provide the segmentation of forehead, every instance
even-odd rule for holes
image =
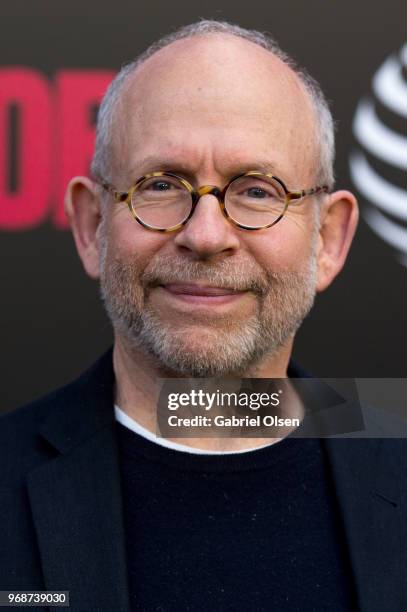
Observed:
[[[120,112],[116,118],[116,130],[120,135],[120,149],[121,165],[126,174],[134,172],[141,160],[149,159],[173,162],[179,166],[185,165],[191,172],[216,170],[220,174],[232,173],[236,167],[253,166],[254,161],[269,159],[285,180],[293,180],[294,176],[305,179],[313,169],[315,154],[315,127],[314,112],[308,95],[296,74],[279,59],[264,49],[248,41],[229,35],[212,35],[181,40],[166,47],[153,55],[130,76],[124,87]],[[139,173],[156,169],[151,166],[139,168]]]

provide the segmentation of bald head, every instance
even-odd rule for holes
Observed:
[[[271,170],[293,188],[310,184],[315,180],[316,162],[318,152],[314,111],[307,92],[295,73],[277,57],[248,41],[229,35],[211,35],[180,40],[162,49],[147,60],[128,79],[121,96],[120,110],[115,119],[116,151],[114,156],[121,164],[113,170],[116,177],[126,182],[137,177],[134,173],[145,157],[154,156],[166,163],[190,164],[191,175],[200,170],[208,176],[211,166],[223,178],[238,169],[232,164],[244,163],[248,169],[257,167],[259,159],[270,158]],[[139,174],[160,168],[141,166]]]
[[[201,22],[192,26],[188,26],[154,45],[116,77],[101,107],[93,169],[95,173],[110,177],[131,171],[132,157],[138,162],[138,146],[160,133],[162,145],[166,133],[172,144],[168,151],[172,155],[190,141],[193,129],[195,144],[199,135],[200,139],[214,138],[216,129],[218,142],[227,138],[229,150],[224,150],[224,156],[238,157],[252,136],[261,133],[270,139],[264,146],[263,156],[271,153],[277,169],[282,167],[281,158],[290,153],[290,169],[284,178],[295,181],[291,188],[298,187],[302,177],[332,183],[332,147],[328,140],[333,128],[327,130],[326,109],[321,115],[321,98],[315,97],[312,78],[309,82],[272,40],[259,33],[216,22]]]

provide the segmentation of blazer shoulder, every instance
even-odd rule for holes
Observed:
[[[66,390],[72,383],[69,384],[52,391],[41,397],[12,410],[4,414],[0,415],[0,437],[6,439],[12,433],[22,432],[37,429],[38,425],[44,420],[55,405],[65,394]]]
[[[19,470],[17,466],[21,466],[23,471],[36,465],[38,461],[49,458],[51,449],[46,447],[39,434],[42,425],[53,411],[64,402],[70,389],[76,382],[72,382],[20,407],[0,416],[0,456],[3,464],[9,464],[11,469],[3,471],[4,476],[16,477]]]
[[[81,410],[87,395],[92,395],[94,391],[103,385],[103,381],[107,378],[111,369],[111,349],[79,377],[67,384],[39,398],[0,416],[0,456],[11,457],[25,456],[41,449],[39,433],[43,424],[51,417],[57,424],[62,420],[67,422],[81,416]]]

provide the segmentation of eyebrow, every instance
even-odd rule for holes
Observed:
[[[129,173],[130,178],[133,182],[137,181],[140,177],[154,171],[169,171],[179,174],[193,182],[196,172],[192,170],[188,163],[179,160],[159,156],[151,155],[143,158],[135,163]],[[287,177],[285,172],[278,168],[278,165],[269,159],[259,158],[246,162],[230,163],[223,176],[231,178],[236,175],[244,173],[251,170],[255,170],[267,174],[272,174],[284,181]]]
[[[155,156],[148,156],[138,161],[133,167],[129,174],[135,181],[141,176],[150,172],[157,171],[167,171],[180,172],[192,178],[193,174],[188,166],[188,164],[165,157]]]

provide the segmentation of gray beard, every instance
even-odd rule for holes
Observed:
[[[293,336],[312,307],[315,297],[316,275],[316,241],[314,240],[312,253],[299,270],[277,273],[265,271],[254,261],[241,261],[226,259],[219,264],[191,260],[174,256],[163,256],[153,259],[142,272],[136,262],[127,263],[117,259],[109,259],[107,245],[104,245],[101,260],[101,295],[108,315],[116,332],[122,336],[128,348],[138,353],[142,352],[166,375],[195,378],[225,377],[230,376],[242,377],[267,355],[273,355]],[[198,332],[196,323],[187,322],[181,328],[162,320],[149,302],[149,293],[154,286],[172,282],[189,282],[198,280],[210,284],[224,286],[238,290],[250,290],[256,295],[257,309],[253,315],[239,324],[228,317],[217,319],[215,325],[202,324]],[[192,347],[190,343],[192,334],[195,340]]]

